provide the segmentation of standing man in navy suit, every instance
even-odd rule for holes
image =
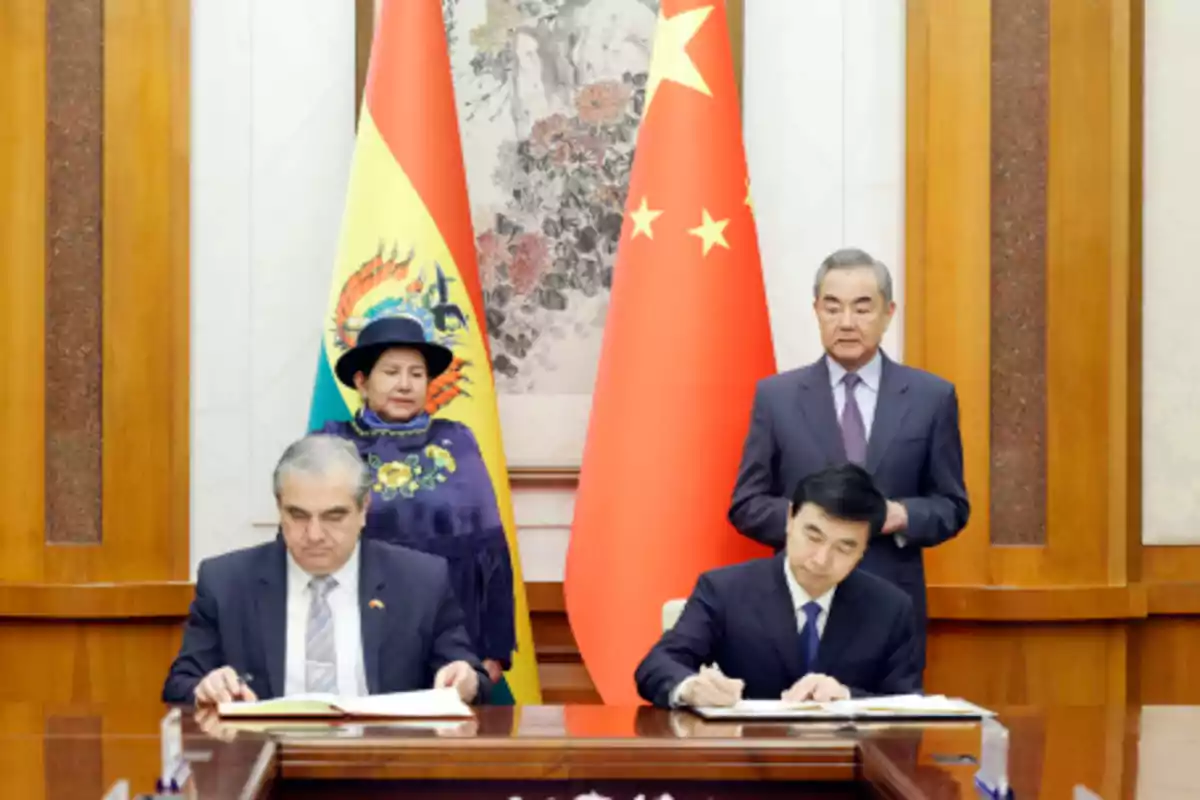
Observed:
[[[912,602],[902,590],[877,577],[856,569],[872,537],[879,535],[887,515],[887,502],[862,467],[844,463],[813,474],[800,482],[784,515],[788,515],[786,553],[714,570],[701,575],[677,623],[667,631],[638,667],[635,677],[640,695],[657,706],[729,706],[744,698],[823,702],[873,694],[903,694],[917,691],[919,683]]]
[[[201,565],[180,651],[169,671],[162,693],[164,702],[209,705],[315,692],[355,696],[453,686],[467,703],[485,701],[491,682],[472,648],[444,559],[377,541],[362,541],[372,476],[352,442],[328,435],[312,435],[295,442],[283,453],[274,473],[274,489],[280,516],[280,534],[274,541],[206,560]]]
[[[813,364],[765,379],[759,383],[729,515],[730,522],[743,534],[778,550],[784,546],[789,495],[803,478],[831,464],[848,462],[864,466],[887,499],[887,516],[880,535],[872,537],[861,567],[896,584],[911,596],[916,612],[918,644],[915,656],[921,672],[925,663],[926,594],[922,552],[957,535],[967,523],[970,510],[963,477],[963,458],[955,386],[933,374],[891,361],[879,347],[895,312],[891,279],[887,267],[862,250],[843,248],[823,261],[814,279],[814,307],[826,355]]]

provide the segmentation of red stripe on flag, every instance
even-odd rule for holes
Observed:
[[[704,570],[770,553],[731,528],[727,515],[757,382],[776,371],[756,233],[747,195],[747,174],[724,4],[701,0],[664,0],[658,47],[679,41],[707,6],[712,8],[685,48],[658,63],[666,75],[649,107],[639,135],[576,503],[565,577],[565,598],[571,625],[589,673],[606,704],[635,703],[634,668],[660,634],[663,601],[686,596]],[[685,60],[690,57],[704,82],[696,82]]]
[[[449,248],[474,309],[474,318],[482,334],[486,329],[482,297],[453,87],[440,0],[383,0],[374,38],[365,92],[365,103],[385,143],[420,195]],[[489,341],[483,336],[485,349]]]

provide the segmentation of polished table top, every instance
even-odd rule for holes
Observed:
[[[706,723],[685,712],[599,706],[480,708],[476,719],[460,722],[361,725],[293,724],[267,732],[184,711],[184,750],[193,771],[193,797],[238,797],[249,785],[248,796],[319,796],[336,782],[354,780],[356,790],[368,781],[423,780],[445,787],[444,778],[531,795],[531,781],[565,782],[618,797],[669,789],[677,800],[707,782],[804,781],[828,788],[828,796],[864,796],[846,793],[855,781],[871,785],[880,797],[971,798],[981,736],[977,724],[865,726]],[[1017,798],[1061,798],[1081,783],[1104,797],[1151,800],[1200,795],[1200,784],[1183,766],[1200,751],[1200,707],[1001,709],[999,718],[1011,730],[1010,773]],[[92,705],[54,707],[0,702],[0,760],[7,796],[30,798],[100,797],[117,779],[127,778],[135,792],[152,791],[160,764],[159,724],[166,709],[156,703],[136,708]],[[760,783],[755,791],[759,797],[783,796],[786,784]],[[730,788],[703,796],[752,796]],[[511,796],[480,792],[461,796]]]

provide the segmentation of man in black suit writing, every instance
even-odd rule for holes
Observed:
[[[655,645],[635,672],[640,696],[658,706],[730,706],[743,698],[827,701],[871,694],[900,694],[918,691],[919,671],[912,653],[915,646],[913,605],[906,594],[888,582],[856,568],[872,536],[879,534],[887,515],[887,503],[866,472],[858,466],[847,464],[822,470],[801,481],[793,496],[788,516],[785,553],[703,573],[676,624]]]
[[[916,613],[918,644],[914,654],[922,671],[925,659],[926,592],[922,552],[957,535],[967,522],[970,509],[964,481],[957,397],[953,384],[930,373],[894,362],[879,347],[895,311],[891,276],[886,266],[861,250],[847,249],[835,252],[821,264],[814,281],[814,309],[826,354],[813,364],[764,379],[759,383],[728,520],[744,535],[780,550],[783,545],[788,495],[802,478],[827,466],[848,461],[865,467],[889,502],[881,536],[872,538],[861,567],[903,588],[912,599]]]
[[[372,476],[352,443],[336,437],[313,434],[288,447],[275,469],[274,486],[280,517],[280,535],[270,543],[225,554],[202,562],[179,654],[170,668],[162,693],[163,701],[204,705],[315,692],[353,696],[453,686],[465,701],[484,701],[491,684],[470,644],[461,610],[453,594],[446,563],[438,557],[362,538]]]

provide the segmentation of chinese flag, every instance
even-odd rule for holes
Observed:
[[[636,665],[661,634],[661,607],[667,599],[687,596],[701,571],[769,553],[736,532],[726,518],[757,381],[776,371],[748,181],[726,13],[721,0],[662,0],[643,112],[581,473],[566,568],[565,599],[570,621],[587,667],[605,704],[637,703],[633,675]]]

